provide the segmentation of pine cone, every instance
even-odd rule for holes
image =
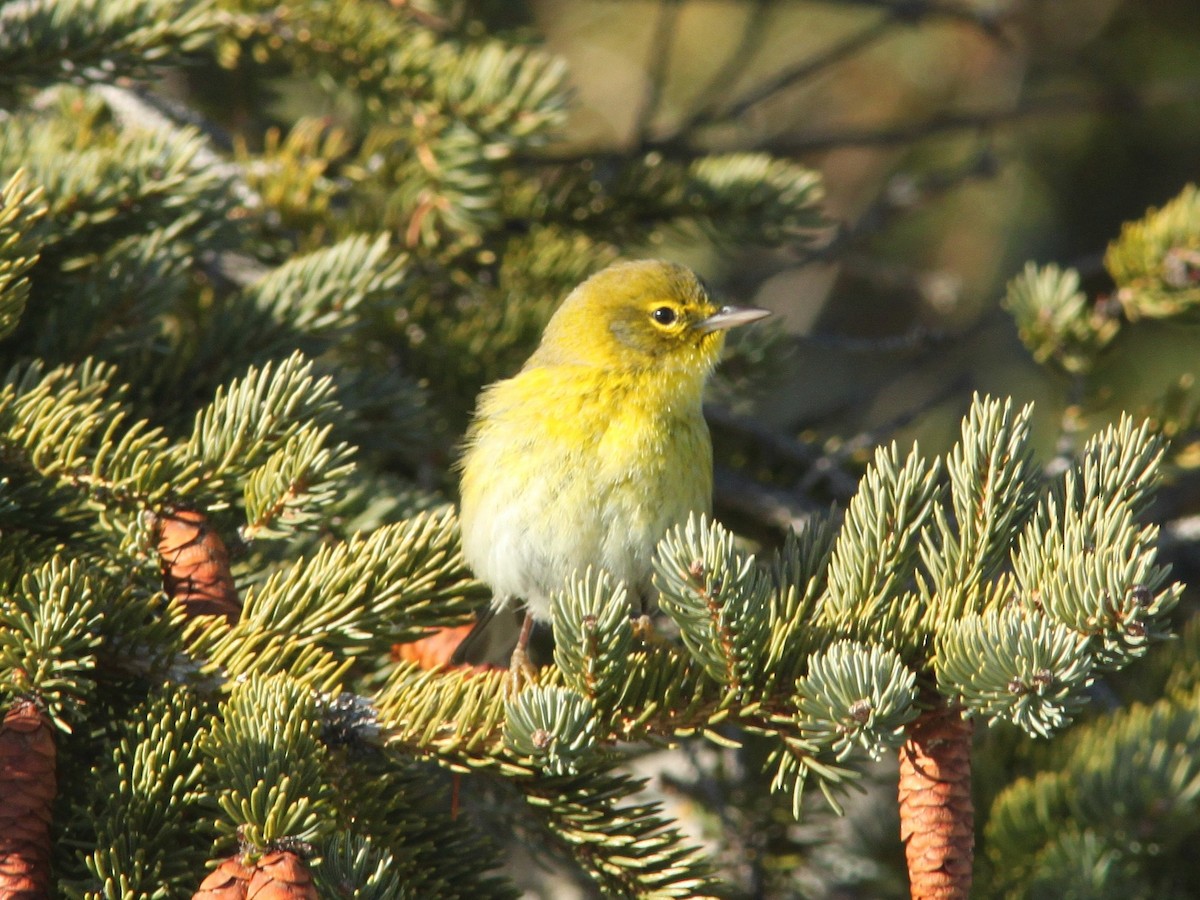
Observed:
[[[318,900],[318,895],[307,863],[297,854],[287,851],[276,851],[265,855],[259,862],[250,880],[246,895],[249,900]]]
[[[224,860],[201,884],[199,889],[193,896],[192,900],[244,900],[247,895],[247,887],[254,870],[243,865],[238,855]]]
[[[51,805],[56,793],[56,745],[49,720],[32,700],[17,700],[7,713],[0,728],[0,898],[7,900],[30,900],[50,896],[50,849]]]
[[[974,842],[974,812],[971,797],[971,722],[962,718],[959,710],[942,707],[924,712],[909,728],[909,738],[900,750],[899,795],[902,839],[905,843],[912,900],[965,900],[969,896],[972,877]]]
[[[206,615],[221,615],[232,623],[240,617],[241,605],[231,573],[228,552],[219,535],[208,525],[206,517],[201,513],[189,510],[178,510],[157,515],[158,539],[157,546],[163,568],[164,588],[168,595],[182,603],[189,616]]]

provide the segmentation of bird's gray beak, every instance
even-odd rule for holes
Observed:
[[[755,321],[771,314],[769,310],[752,307],[723,306],[716,313],[702,320],[696,324],[696,330],[705,334],[720,330],[725,330]]]

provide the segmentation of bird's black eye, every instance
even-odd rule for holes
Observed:
[[[654,321],[660,325],[668,326],[674,323],[677,317],[676,311],[669,307],[664,306],[653,309],[652,316]]]

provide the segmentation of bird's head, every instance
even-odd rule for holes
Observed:
[[[765,309],[716,305],[696,275],[685,267],[665,261],[651,260],[613,264],[582,283],[567,297],[548,323],[539,348],[530,361],[530,365],[579,364],[611,369],[644,369],[707,374],[715,365],[723,348],[725,330],[769,315]]]

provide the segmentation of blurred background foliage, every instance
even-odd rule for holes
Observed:
[[[396,2],[397,10],[443,34],[488,34],[537,43],[566,62],[570,94],[551,145],[515,149],[537,160],[692,159],[706,152],[761,150],[814,167],[823,177],[828,228],[819,241],[784,241],[773,249],[700,239],[694,230],[628,227],[622,253],[667,255],[695,265],[724,295],[777,310],[779,327],[799,339],[769,344],[770,367],[753,414],[777,430],[850,440],[864,432],[910,432],[940,447],[950,440],[971,388],[1037,400],[1041,441],[1054,448],[1067,410],[1081,433],[1120,410],[1148,410],[1189,365],[1193,336],[1171,327],[1128,329],[1111,347],[1083,390],[1033,364],[999,305],[1005,284],[1030,260],[1078,268],[1084,290],[1096,301],[1112,288],[1101,259],[1122,225],[1172,198],[1195,174],[1200,133],[1200,9],[1185,0],[1026,2],[1016,0],[800,2],[546,2],[524,3]],[[263,163],[258,191],[303,247],[320,245],[333,229],[398,228],[401,198],[382,196],[378,150],[389,136],[378,127],[362,130],[385,85],[348,58],[332,73],[315,44],[311,59],[284,65],[272,52],[271,18],[244,17],[242,40],[225,39],[220,62],[180,75],[177,87],[206,111],[245,157]],[[503,342],[514,345],[463,376],[454,432],[479,385],[520,363],[558,296],[506,255],[505,286],[542,299],[505,312]],[[327,204],[348,202],[337,179],[353,181],[351,208],[326,217]],[[274,169],[271,161],[306,159],[311,168]]]
[[[943,408],[912,429],[936,441],[957,422],[962,394],[937,404],[949,384],[1038,399],[1046,439],[1052,439],[1068,390],[1031,364],[997,305],[1005,284],[1029,260],[1076,267],[1091,295],[1111,289],[1101,257],[1124,223],[1167,201],[1196,176],[1196,149],[1200,141],[1200,9],[1188,2],[1074,2],[857,3],[533,3],[531,18],[569,63],[581,105],[568,123],[571,140],[586,147],[686,152],[696,148],[755,148],[792,157],[820,170],[827,193],[825,212],[836,224],[831,245],[822,249],[709,254],[690,243],[680,249],[726,289],[778,309],[789,331],[806,336],[759,414],[786,428],[815,423],[841,430],[886,427],[899,416],[935,404]],[[1156,329],[1123,337],[1089,391],[1088,413],[1138,408],[1160,393],[1194,349],[1191,338]],[[887,342],[857,344],[853,338],[887,338]]]

